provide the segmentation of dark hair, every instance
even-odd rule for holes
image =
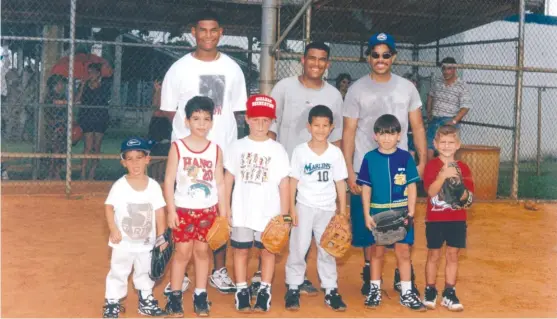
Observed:
[[[440,62],[441,66],[443,64],[457,64],[457,63],[455,59],[456,58],[450,57],[446,57]]]
[[[186,119],[190,119],[193,113],[198,112],[206,112],[210,114],[212,121],[213,117],[214,107],[214,102],[210,98],[203,96],[195,96],[188,101],[185,106]]]
[[[324,43],[322,42],[312,42],[307,45],[306,46],[304,52],[304,57],[306,57],[310,49],[315,49],[325,51],[327,54],[327,59],[329,58],[330,54],[330,47]]]
[[[313,120],[314,117],[324,117],[329,119],[329,123],[333,125],[333,114],[330,108],[324,105],[317,105],[312,108],[311,109],[308,116],[308,123],[311,124]]]
[[[47,81],[47,86],[50,92],[51,91],[52,92],[57,84],[60,82],[61,82],[65,84],[69,81],[64,76],[55,74],[50,76]]]
[[[211,10],[207,9],[202,11],[197,14],[194,21],[195,25],[198,25],[200,21],[215,21],[220,27],[220,22],[221,22],[220,18],[217,13]]]
[[[101,63],[91,63],[88,65],[88,69],[96,70],[97,72],[101,73],[102,65]]]
[[[377,119],[374,125],[374,134],[386,134],[401,133],[401,125],[398,119],[394,115],[390,114],[384,114]]]
[[[344,79],[348,79],[351,83],[352,82],[352,78],[351,78],[350,74],[346,73],[340,73],[337,77],[335,81],[336,83],[336,88],[338,89],[340,84]]]

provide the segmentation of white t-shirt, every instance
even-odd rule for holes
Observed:
[[[185,125],[185,105],[192,98],[199,95],[211,98],[215,105],[212,130],[208,133],[208,139],[218,144],[225,153],[231,143],[237,139],[237,125],[234,112],[245,111],[247,98],[244,74],[238,64],[227,55],[220,52],[220,56],[216,61],[206,62],[196,59],[189,53],[174,63],[167,72],[162,85],[161,100],[161,110],[166,111],[176,112],[173,122],[172,141],[188,136],[191,132]]]
[[[328,147],[324,153],[320,155],[316,154],[309,146],[308,143],[302,143],[294,149],[291,162],[292,167],[290,176],[298,180],[296,201],[304,205],[325,210],[336,210],[336,199],[337,195],[335,182],[346,179],[348,175],[345,161],[341,149],[329,143]]]
[[[282,145],[271,139],[264,141],[253,141],[249,137],[245,137],[232,144],[228,152],[224,154],[225,159],[224,166],[236,178],[232,196],[232,211],[233,227],[246,227],[258,231],[263,231],[271,218],[280,214],[280,204],[279,185],[282,179],[288,176],[290,168],[287,153]]]
[[[149,178],[148,184],[145,190],[141,191],[134,190],[128,182],[125,175],[114,183],[104,204],[113,206],[114,212],[115,223],[122,235],[122,239],[118,244],[108,243],[111,247],[125,250],[131,252],[138,252],[149,251],[153,248],[156,238],[156,220],[155,211],[160,208],[166,206],[160,185],[154,180]]]

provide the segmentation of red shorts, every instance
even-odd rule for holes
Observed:
[[[206,242],[206,236],[209,230],[218,214],[217,205],[207,208],[199,209],[177,208],[176,210],[179,220],[179,226],[177,230],[173,228],[172,236],[174,242],[188,242],[192,240],[198,240],[196,241]]]

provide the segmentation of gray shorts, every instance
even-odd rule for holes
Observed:
[[[248,249],[254,246],[254,242],[256,248],[263,249],[264,247],[261,241],[262,232],[256,231],[250,228],[242,227],[233,227],[230,240],[232,247],[237,248],[244,249]]]

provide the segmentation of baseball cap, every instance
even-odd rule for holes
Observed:
[[[450,57],[445,57],[441,62],[441,67],[444,64],[457,64],[456,60],[454,59],[456,58]]]
[[[276,119],[276,104],[275,100],[271,97],[266,95],[261,94],[252,95],[248,100],[246,104],[247,108],[246,113],[248,117],[267,117],[272,119]]]
[[[150,153],[154,143],[152,140],[146,140],[142,138],[136,137],[130,137],[123,141],[121,145],[121,157],[123,158],[125,153],[132,150],[143,151],[147,153]]]
[[[368,47],[365,53],[366,55],[370,54],[372,49],[377,45],[383,44],[387,45],[390,49],[392,53],[396,53],[396,46],[394,38],[390,34],[381,32],[382,33],[377,33],[371,36],[368,41]]]

